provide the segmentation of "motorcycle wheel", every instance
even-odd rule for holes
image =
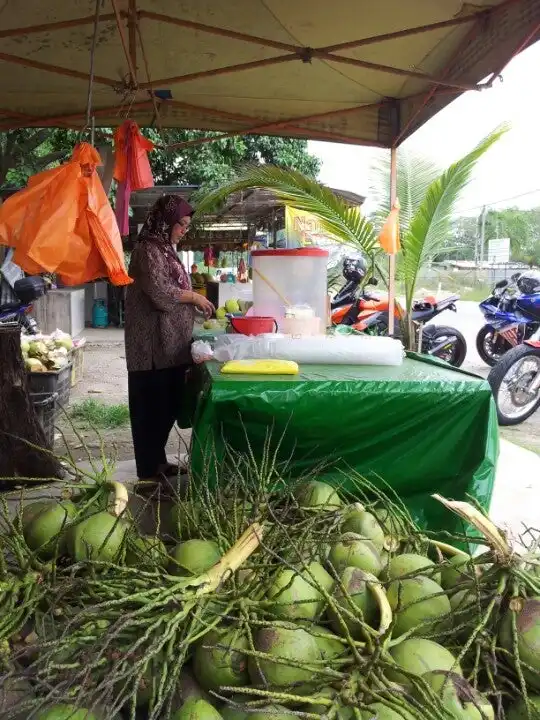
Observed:
[[[467,347],[465,338],[459,331],[454,328],[447,326],[426,326],[423,331],[422,346],[422,353],[434,356],[447,362],[454,367],[459,368],[464,362],[467,352]],[[451,341],[434,354],[431,349],[431,347],[438,345],[446,339],[451,337],[456,339]]]
[[[509,351],[512,347],[504,338],[499,338],[496,345],[500,345],[502,352],[498,352],[494,349],[495,329],[490,325],[484,325],[477,334],[476,343],[477,351],[480,357],[488,366],[493,367],[498,363],[505,353]]]
[[[508,351],[490,372],[488,378],[496,404],[499,424],[503,426],[510,426],[520,424],[530,417],[540,407],[540,389],[532,395],[527,391],[540,372],[540,349],[525,344],[517,346]]]

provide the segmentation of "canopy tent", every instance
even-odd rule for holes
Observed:
[[[4,0],[0,16],[0,131],[23,126],[64,126],[82,128],[88,123],[89,76],[93,75],[92,114],[98,126],[116,126],[128,115],[142,126],[196,128],[235,134],[269,134],[390,147],[400,142],[463,91],[489,88],[510,58],[536,40],[540,30],[540,2],[536,0],[476,0],[475,4],[454,0],[320,0],[180,0],[75,0],[67,2],[34,0]]]

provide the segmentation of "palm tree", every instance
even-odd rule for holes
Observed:
[[[443,247],[451,229],[451,222],[459,197],[471,178],[474,168],[480,159],[509,129],[503,124],[485,137],[472,151],[450,166],[440,175],[436,174],[433,164],[425,160],[402,154],[398,170],[398,187],[402,211],[400,215],[401,233],[401,262],[405,293],[405,314],[410,319],[418,277],[421,270]],[[387,184],[380,184],[376,197],[381,204],[380,211],[371,222],[362,215],[360,209],[349,206],[328,188],[298,172],[269,165],[247,167],[230,181],[198,198],[196,219],[222,205],[228,196],[236,192],[257,188],[273,191],[278,200],[291,207],[317,216],[324,230],[338,242],[354,247],[367,256],[384,277],[382,252],[378,243],[377,225],[380,218],[386,216],[389,209],[389,171]],[[389,161],[381,161],[379,173],[389,169]]]

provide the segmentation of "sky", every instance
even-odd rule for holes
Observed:
[[[491,89],[480,92],[469,92],[459,97],[432,119],[406,141],[407,146],[433,159],[442,169],[470,151],[481,139],[503,122],[509,122],[512,129],[484,157],[477,166],[473,179],[463,193],[458,212],[463,215],[479,215],[483,204],[498,209],[517,206],[525,209],[540,206],[540,93],[538,89],[538,70],[540,66],[540,41],[512,60],[502,73],[502,82],[496,82]],[[322,142],[309,142],[309,149],[323,161],[319,181],[332,187],[352,191],[367,197],[364,209],[369,213],[369,168],[377,154],[387,151],[364,147]]]

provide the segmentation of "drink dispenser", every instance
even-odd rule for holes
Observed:
[[[328,252],[320,248],[311,247],[295,249],[258,250],[252,251],[253,315],[275,317],[281,330],[287,333],[292,321],[298,325],[302,323],[306,330],[306,334],[325,333],[327,313],[327,274]]]

